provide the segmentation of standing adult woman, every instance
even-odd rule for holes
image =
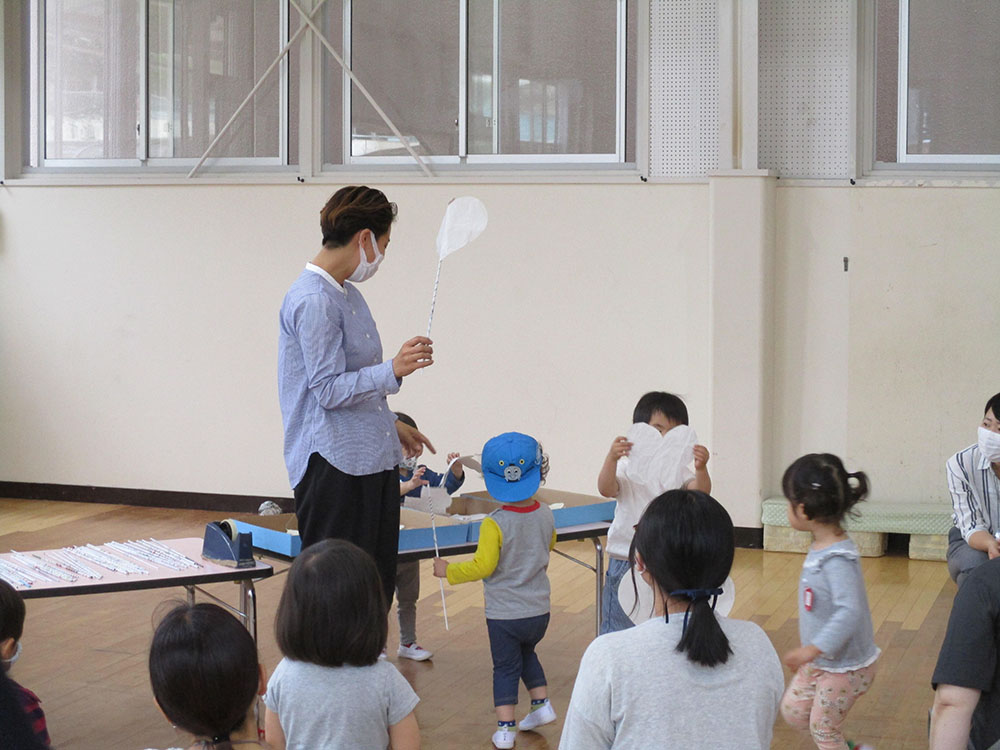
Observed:
[[[322,247],[292,285],[284,299],[280,314],[278,373],[279,396],[284,426],[284,454],[295,501],[300,536],[304,547],[326,538],[343,538],[355,543],[374,557],[389,602],[394,590],[399,523],[399,483],[397,467],[402,457],[420,455],[424,446],[435,451],[424,435],[398,420],[387,404],[386,395],[397,393],[404,377],[433,363],[431,339],[418,335],[404,343],[396,356],[383,362],[381,341],[367,304],[355,285],[372,277],[385,256],[397,208],[381,191],[361,185],[338,189],[321,211]]]

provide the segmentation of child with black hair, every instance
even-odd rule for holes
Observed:
[[[256,699],[265,687],[264,671],[258,660],[256,645],[252,637],[239,621],[220,607],[212,603],[189,604],[183,603],[168,612],[156,628],[149,651],[149,672],[154,698],[166,718],[177,727],[194,735],[198,742],[191,747],[206,750],[232,750],[234,745],[255,745],[266,748],[271,746],[259,741],[255,713]]]
[[[784,494],[789,501],[788,516],[791,528],[812,533],[813,541],[804,563],[799,585],[799,629],[801,645],[785,654],[784,663],[795,673],[781,703],[782,715],[791,726],[810,732],[819,750],[842,750],[856,747],[844,739],[841,729],[847,713],[856,700],[868,690],[875,676],[877,660],[881,652],[874,642],[873,627],[857,547],[842,528],[842,520],[868,493],[868,480],[863,472],[847,473],[841,460],[833,454],[808,454],[794,461],[784,473],[782,484]]]
[[[8,672],[21,655],[22,651],[21,637],[23,633],[26,611],[24,602],[20,594],[6,581],[0,579],[0,661],[4,673]],[[12,689],[16,696],[22,710],[29,720],[33,732],[39,743],[46,747],[50,745],[45,716],[41,708],[39,699],[35,694],[8,677]]]
[[[492,438],[483,447],[481,465],[487,489],[491,497],[504,504],[482,521],[474,560],[453,564],[441,558],[434,559],[434,576],[448,579],[450,585],[483,579],[487,629],[493,663],[493,691],[497,728],[492,737],[493,746],[501,750],[513,748],[515,743],[515,707],[518,701],[518,682],[523,681],[531,699],[531,710],[517,727],[522,730],[532,730],[555,721],[557,716],[548,699],[546,677],[535,650],[546,632],[550,617],[550,587],[547,571],[550,552],[556,541],[555,523],[551,509],[533,497],[548,471],[548,458],[537,441],[528,435],[511,432]]]
[[[419,561],[397,563],[395,592],[399,627],[399,639],[398,656],[416,661],[428,660],[434,654],[416,643],[416,603],[419,596]],[[459,457],[459,453],[449,453],[446,461],[452,465],[445,475],[438,474],[417,463],[417,457],[404,458],[399,466],[401,503],[405,496],[419,498],[422,486],[439,487],[443,482],[448,495],[456,492],[464,482],[464,469],[461,463],[451,463]],[[395,412],[398,420],[416,430],[417,426],[411,416],[401,412]]]
[[[370,555],[346,540],[323,540],[303,550],[291,567],[278,607],[275,628],[277,643],[284,657],[270,678],[264,700],[267,708],[265,722],[267,740],[278,750],[313,750],[317,748],[351,748],[357,750],[418,750],[420,742],[418,726],[414,711],[419,699],[393,664],[379,658],[387,638],[387,616],[378,570]]]
[[[638,522],[630,552],[634,588],[636,573],[654,590],[653,617],[637,627],[599,637],[590,644],[581,660],[559,747],[563,750],[592,750],[616,748],[711,748],[715,750],[767,750],[771,744],[773,726],[784,684],[780,661],[769,638],[756,623],[725,618],[713,611],[734,558],[734,528],[729,514],[713,497],[695,490],[671,490],[652,500]]]
[[[617,500],[614,518],[607,537],[608,562],[601,606],[601,634],[627,629],[634,625],[620,605],[618,596],[619,586],[629,568],[628,557],[635,525],[652,499],[670,489],[690,489],[710,493],[712,485],[707,468],[709,453],[704,445],[693,445],[694,438],[689,426],[688,411],[682,399],[674,394],[663,392],[648,392],[640,398],[633,411],[633,427],[629,433],[630,437],[620,436],[615,438],[602,466],[598,479],[598,488],[600,495]],[[647,484],[634,481],[630,476],[628,458],[635,444],[629,437],[659,443],[650,451],[644,446],[644,452],[659,453],[651,458],[653,462],[668,460],[667,456],[677,456],[688,446],[693,458],[694,472],[685,465],[679,474],[660,475]]]

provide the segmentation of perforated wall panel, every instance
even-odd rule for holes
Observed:
[[[850,173],[850,46],[851,0],[759,0],[759,165],[786,177],[813,178],[847,178]]]
[[[677,177],[702,176],[718,167],[718,142],[719,132],[718,89],[719,81],[717,0],[651,0],[650,119],[650,176],[655,177]]]

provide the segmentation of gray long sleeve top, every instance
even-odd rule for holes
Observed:
[[[820,550],[810,550],[804,563],[799,588],[799,631],[802,645],[815,645],[823,653],[812,662],[817,668],[832,672],[844,672],[859,669],[875,662],[881,652],[874,642],[872,621],[857,549],[853,541],[848,539]]]

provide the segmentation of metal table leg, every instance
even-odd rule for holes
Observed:
[[[595,548],[596,598],[596,635],[600,634],[602,622],[602,608],[604,581],[605,574],[604,567],[603,547],[600,536],[592,538]]]
[[[255,591],[252,580],[248,579],[240,582],[240,608],[243,614],[245,625],[256,643],[257,640],[257,611]]]
[[[596,631],[595,635],[599,635],[602,622],[602,616],[601,607],[603,595],[604,579],[604,566],[603,547],[600,537],[593,537],[592,541],[595,547],[595,564],[592,566],[558,549],[553,549],[552,551],[594,572],[596,577]]]

